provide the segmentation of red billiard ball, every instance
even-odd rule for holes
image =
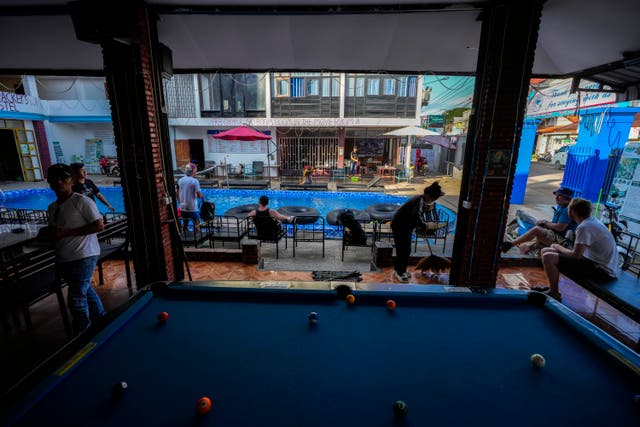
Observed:
[[[395,301],[390,299],[386,302],[386,306],[388,310],[392,311],[396,309],[396,303]]]
[[[350,305],[354,304],[356,300],[355,296],[352,294],[348,294],[346,298],[347,303]]]
[[[169,313],[165,311],[162,312],[158,314],[158,322],[162,324],[166,323],[168,321],[169,317]]]
[[[197,402],[196,408],[199,414],[204,414],[208,413],[211,409],[212,407],[212,403],[210,398],[208,397],[201,397]]]

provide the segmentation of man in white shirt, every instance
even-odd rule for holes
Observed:
[[[99,297],[90,284],[100,251],[97,233],[104,229],[103,219],[95,203],[89,198],[73,191],[72,171],[70,166],[63,164],[54,164],[47,170],[47,181],[58,198],[48,206],[48,226],[40,230],[39,237],[54,242],[57,270],[68,286],[68,302],[73,322],[74,331],[78,333],[87,328],[91,322],[104,315],[104,309]]]
[[[185,169],[185,176],[178,181],[178,188],[179,190],[177,195],[183,221],[183,232],[186,234],[190,218],[193,221],[195,230],[199,229],[200,220],[197,203],[197,198],[204,200],[200,187],[199,181],[192,176],[196,173],[197,168],[194,163],[189,163]]]
[[[541,253],[543,265],[550,285],[549,295],[558,300],[562,299],[558,287],[560,271],[574,277],[586,277],[604,280],[614,280],[619,274],[618,256],[616,242],[611,232],[598,220],[591,217],[592,207],[590,200],[575,197],[569,204],[569,216],[578,223],[573,249],[568,249],[556,243],[547,248],[542,249]]]

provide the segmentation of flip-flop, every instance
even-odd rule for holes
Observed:
[[[531,287],[531,290],[539,292],[545,292],[549,291],[550,287],[548,286],[540,285],[535,286]]]

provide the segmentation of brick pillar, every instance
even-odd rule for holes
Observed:
[[[158,280],[178,280],[184,277],[180,247],[172,206],[165,204],[166,198],[175,199],[168,133],[168,121],[162,107],[164,100],[160,69],[160,57],[155,16],[142,1],[128,1],[96,2],[83,1],[72,3],[72,16],[78,39],[102,45],[105,72],[117,147],[125,205],[131,232],[131,240],[134,251],[133,260],[138,288]]]
[[[51,157],[49,147],[48,140],[43,121],[37,121],[33,121],[34,132],[40,158],[40,165],[43,178],[51,163]]]
[[[474,112],[470,119],[469,138],[466,150],[454,247],[450,283],[464,286],[495,287],[502,239],[508,214],[510,194],[518,157],[518,151],[542,8],[543,0],[528,0],[520,2],[512,2],[508,0],[496,0],[490,2],[482,15],[482,25],[474,97]]]

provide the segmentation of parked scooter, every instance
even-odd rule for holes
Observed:
[[[619,266],[622,267],[627,264],[627,250],[624,245],[624,233],[628,228],[628,224],[626,220],[619,220],[619,213],[621,208],[621,204],[618,204],[616,199],[620,195],[614,192],[610,196],[613,202],[607,202],[603,203],[604,209],[601,216],[601,220],[603,223],[609,230],[612,234],[616,242],[619,259]]]
[[[101,169],[101,173],[108,176],[119,176],[119,166],[117,158],[111,158],[107,156],[102,156],[98,159]]]
[[[550,152],[546,152],[542,154],[541,153],[538,157],[538,160],[546,162],[551,162],[552,158],[552,154]]]

